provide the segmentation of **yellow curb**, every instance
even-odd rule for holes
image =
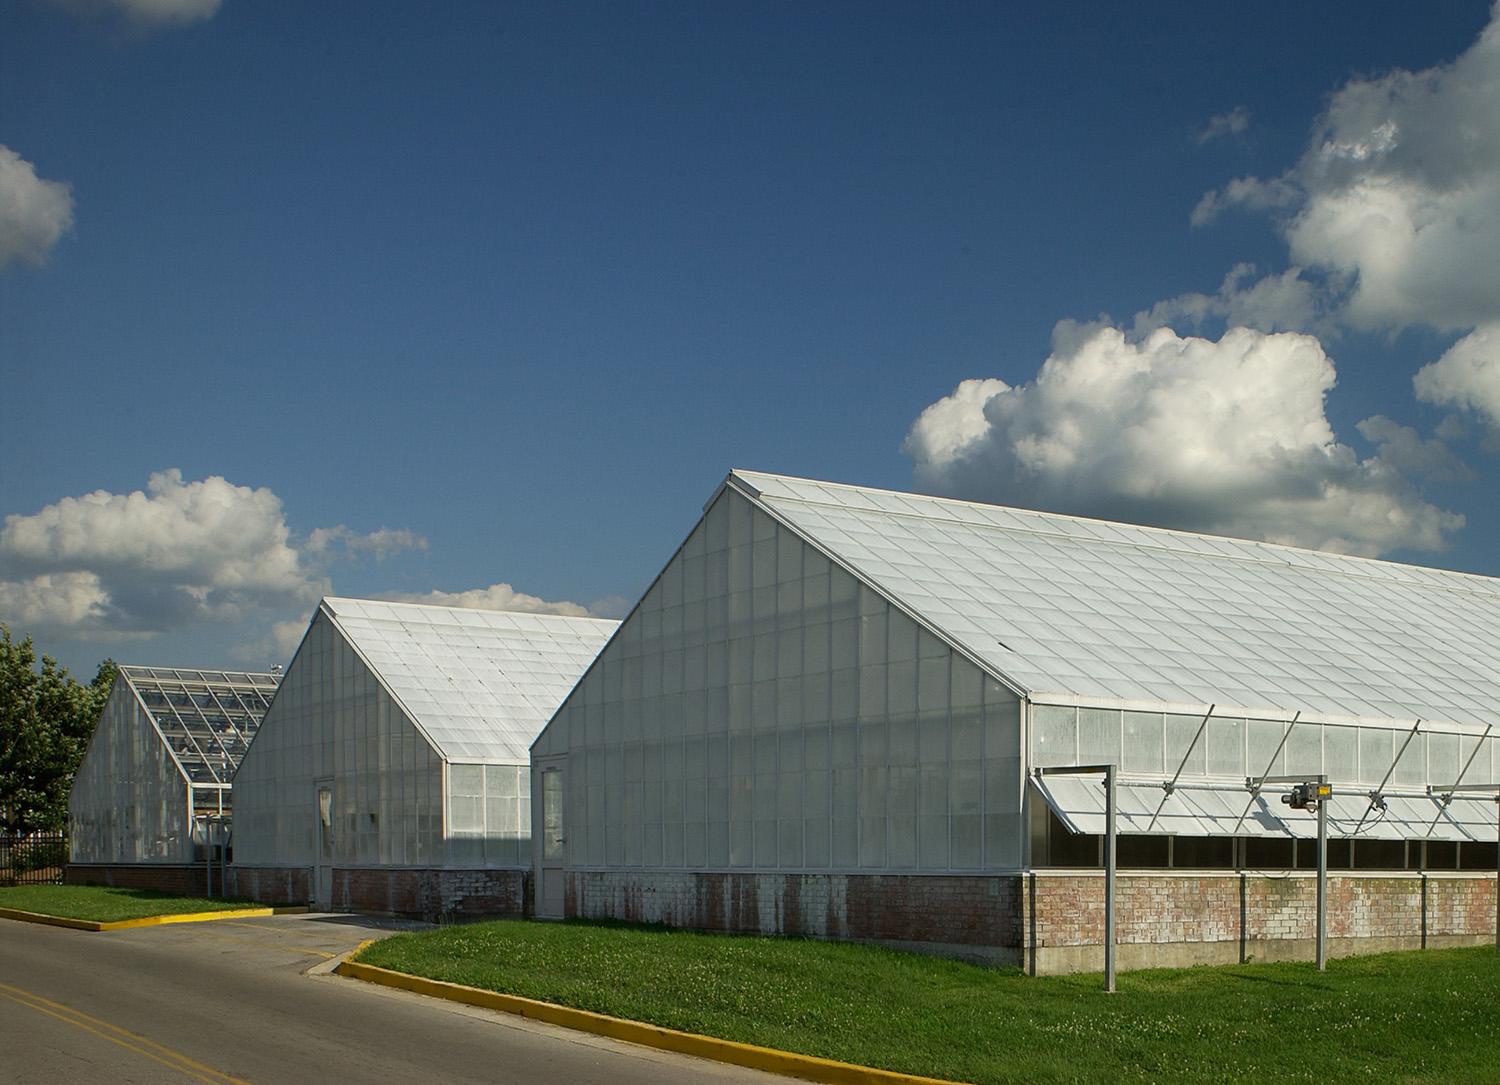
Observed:
[[[100,929],[106,931],[161,925],[215,921],[223,919],[262,917],[275,915],[274,909],[267,907],[150,916],[102,923]]]
[[[88,931],[99,931],[104,928],[99,922],[62,917],[0,907],[0,918],[50,925]]]
[[[705,1036],[540,1001],[416,976],[345,959],[333,970],[337,975],[473,1006],[505,1012],[622,1041],[831,1085],[954,1085],[950,1080],[911,1075]],[[350,956],[356,955],[370,943],[364,942]]]
[[[0,918],[57,926],[94,932],[108,931],[149,926],[211,921],[223,919],[257,917],[284,914],[283,910],[268,908],[252,908],[193,913],[170,914],[107,922],[92,921],[5,908],[0,908]]]

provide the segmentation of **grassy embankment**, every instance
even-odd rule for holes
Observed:
[[[1099,975],[1037,977],[860,945],[692,933],[608,924],[499,921],[389,937],[368,947],[359,958],[364,963],[724,1038],[924,1075],[980,1082],[1318,1082],[1500,1082],[1500,956],[1494,948],[1437,950],[1335,960],[1321,976],[1311,964],[1285,963],[1122,973],[1115,996],[1102,993]]]
[[[0,888],[0,907],[66,918],[108,922],[158,916],[264,907],[252,901],[176,896],[148,890],[91,886],[57,885],[36,885]]]

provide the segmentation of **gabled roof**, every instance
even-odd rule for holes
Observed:
[[[1478,726],[1500,725],[1500,579],[1222,537],[1156,529],[924,496],[735,470],[726,482],[1021,692],[1041,702],[1189,710],[1217,703],[1219,714],[1267,715],[1412,723],[1415,719]]]
[[[528,761],[530,744],[620,624],[614,620],[495,611],[327,597],[319,605],[442,757],[451,760]]]
[[[118,667],[119,678],[149,715],[182,774],[193,784],[229,784],[261,722],[280,681],[278,674],[213,671],[127,665]]]

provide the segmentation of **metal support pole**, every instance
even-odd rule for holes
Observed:
[[[1318,842],[1316,962],[1318,972],[1326,971],[1327,893],[1327,804],[1331,796],[1320,795],[1317,808]],[[1326,776],[1321,775],[1317,778],[1320,784],[1326,783]]]
[[[1115,993],[1116,947],[1116,888],[1117,836],[1116,769],[1112,764],[1104,769],[1106,797],[1105,872],[1105,922],[1104,943],[1105,965],[1105,989],[1107,993]]]
[[[1103,837],[1105,874],[1105,928],[1103,936],[1105,964],[1105,993],[1115,993],[1115,904],[1116,882],[1117,826],[1116,778],[1119,767],[1114,764],[1082,765],[1038,767],[1031,770],[1038,779],[1050,775],[1104,775],[1106,824]]]
[[[1170,781],[1164,781],[1162,785],[1164,793],[1161,801],[1147,828],[1147,832],[1151,831],[1175,788],[1195,747],[1205,731],[1207,723],[1216,709],[1216,704],[1211,704],[1207,712],[1204,716],[1192,740],[1189,744],[1177,769]]]
[[[1496,950],[1500,953],[1500,784],[1464,784],[1461,777],[1468,767],[1467,762],[1458,782],[1444,787],[1429,786],[1427,790],[1429,796],[1445,804],[1451,800],[1457,792],[1469,792],[1492,793],[1497,806],[1497,864],[1496,887]],[[1426,870],[1427,842],[1425,839],[1422,843],[1422,868]],[[1488,727],[1484,737],[1489,735]]]

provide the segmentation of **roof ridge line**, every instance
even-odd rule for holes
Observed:
[[[1231,536],[1219,536],[1120,522],[1103,520],[906,492],[803,479],[796,480],[817,485],[833,485],[855,490],[868,489],[881,493],[1045,517],[1055,517],[1082,523],[1100,524],[1162,534],[1286,550],[1345,561],[1359,562],[1435,574],[1436,578],[1453,577],[1495,586],[1488,589],[1462,584],[1448,584],[1441,580],[1423,581],[1422,585],[1475,596],[1500,600],[1500,579],[1473,573],[1316,550]],[[1386,583],[1412,583],[1395,578],[1381,578],[1372,574],[1336,567],[1317,567],[1247,555],[1220,553],[1207,554],[1195,550],[1119,539],[1094,538],[1084,539],[1062,532],[969,521],[948,521],[978,528],[1093,544],[1184,554],[1188,556],[1283,568],[1306,569],[1314,573],[1328,573],[1356,579]],[[808,497],[768,494],[757,488],[756,499],[766,501],[793,501],[808,506],[847,510],[851,507]],[[945,520],[906,510],[854,509],[858,511],[927,522]]]
[[[437,610],[486,614],[503,614],[550,620],[609,622],[618,624],[619,620],[590,614],[580,615],[555,614],[531,611],[458,606],[449,604],[429,603],[363,597],[330,595],[323,596],[320,602],[346,602],[395,606],[426,610]]]

